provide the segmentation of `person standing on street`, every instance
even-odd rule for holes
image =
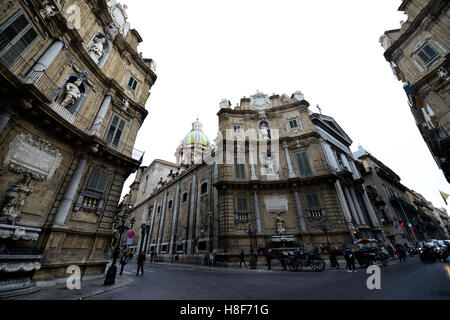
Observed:
[[[121,277],[123,275],[123,271],[125,266],[128,262],[129,261],[129,257],[127,253],[123,253],[122,258],[121,256],[120,262],[121,268],[120,273]]]
[[[143,251],[141,251],[138,257],[137,262],[138,266],[136,276],[140,275],[139,274],[139,270],[141,270],[143,276],[144,274],[144,267],[145,259],[146,259],[145,255]]]
[[[242,266],[242,262],[244,265],[246,269],[247,267],[245,260],[245,255],[244,250],[241,250],[240,255],[240,269]]]
[[[355,262],[355,258],[351,249],[349,248],[344,244],[343,245],[343,249],[342,251],[344,255],[345,259],[347,263],[347,272],[356,272]]]

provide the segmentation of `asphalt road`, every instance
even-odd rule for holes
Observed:
[[[244,272],[196,270],[173,265],[152,264],[146,263],[144,276],[136,277],[134,285],[90,298],[92,300],[299,300],[322,299],[340,300],[344,299],[359,300],[384,299],[390,300],[401,299],[450,300],[450,262],[421,263],[418,257],[414,257],[403,263],[397,262],[381,269],[381,290],[369,290],[366,283],[370,275],[365,270],[360,269],[355,273],[349,273],[344,270],[327,270],[321,273],[307,272]],[[125,273],[129,276],[135,277],[136,264],[130,264],[126,266]]]

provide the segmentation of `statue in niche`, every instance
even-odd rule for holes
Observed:
[[[31,180],[31,174],[26,173],[23,179],[20,183],[12,185],[7,191],[5,197],[1,210],[0,215],[0,222],[15,225],[21,219],[20,215],[25,203],[26,198],[33,192],[29,187]]]
[[[129,100],[126,98],[123,99],[123,104],[122,108],[126,111],[128,110],[129,106]]]
[[[52,17],[57,14],[57,10],[55,6],[49,4],[45,4],[43,8],[43,9],[40,10],[41,16],[45,19]]]
[[[104,54],[105,53],[104,46],[106,44],[106,40],[104,36],[100,35],[96,35],[93,40],[93,42],[89,48],[88,47],[89,54],[93,60],[97,63],[98,63],[100,59]]]
[[[61,105],[64,108],[75,103],[77,99],[81,98],[81,93],[79,87],[82,83],[82,81],[79,77],[78,79],[73,82],[74,83],[68,82],[65,87],[66,89],[65,97]]]
[[[262,122],[260,126],[260,133],[263,140],[269,140],[271,137],[269,126],[267,122]]]
[[[279,214],[277,217],[277,230],[278,234],[283,235],[281,234],[285,234],[286,230],[284,226],[284,220]]]

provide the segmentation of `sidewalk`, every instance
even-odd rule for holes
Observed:
[[[16,300],[80,300],[108,292],[116,289],[125,287],[133,284],[134,280],[126,275],[120,276],[118,273],[114,285],[108,286],[103,285],[105,276],[103,275],[91,280],[81,281],[81,290],[69,290],[65,283],[49,287],[41,287],[41,290],[30,295],[14,298]]]

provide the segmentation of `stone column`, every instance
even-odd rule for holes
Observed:
[[[369,214],[369,217],[374,227],[380,227],[376,214],[371,204],[367,194],[365,190],[363,190],[363,194],[362,196],[364,203],[365,206]]]
[[[68,214],[73,202],[75,198],[76,193],[79,187],[85,168],[87,164],[87,156],[82,156],[77,165],[71,178],[61,201],[57,212],[54,219],[54,223],[58,225],[64,225]]]
[[[307,233],[307,229],[303,211],[300,199],[298,190],[296,189],[294,189],[294,193],[296,204],[297,209],[297,213],[299,218],[300,225],[302,233]]]
[[[251,180],[258,180],[257,175],[256,177],[255,162],[254,153],[252,148],[250,148],[249,151],[249,157],[251,173]]]
[[[151,246],[152,236],[153,230],[155,217],[156,209],[156,203],[157,205],[156,196],[153,204],[153,209],[151,219],[150,229],[149,236],[150,240],[150,244]]]
[[[0,111],[0,136],[11,118],[14,114],[11,110],[7,109],[5,109]]]
[[[367,223],[365,219],[364,214],[359,204],[357,197],[353,188],[350,188],[350,194],[355,206],[356,210],[361,222],[363,225],[367,225]]]
[[[349,205],[352,216],[356,223],[359,225],[361,224],[361,221],[360,221],[355,207],[351,197],[350,193],[347,188],[344,188],[344,192],[347,202],[348,206]]]
[[[341,186],[339,181],[336,181],[335,186],[340,203],[343,210],[344,215],[346,219],[347,223],[351,223],[352,219],[351,211],[350,210],[347,204],[344,193]]]
[[[286,160],[288,165],[289,174],[289,178],[296,178],[296,175],[293,168],[292,163],[288,146],[284,146]]]
[[[160,252],[160,247],[163,235],[165,218],[166,210],[167,193],[167,189],[166,189],[164,194],[162,210],[161,211],[161,216],[160,220],[158,236],[157,240],[157,244],[156,251],[159,256]]]
[[[111,103],[112,99],[111,95],[106,95],[103,101],[96,118],[92,126],[90,134],[92,136],[97,135],[95,136],[99,136],[99,132],[105,116],[108,110]]]
[[[176,235],[176,229],[178,217],[177,215],[178,213],[179,200],[180,184],[180,180],[177,184],[176,192],[175,196],[175,200],[172,218],[172,223],[170,241],[170,245],[169,252],[171,256],[173,253],[174,240]]]
[[[213,201],[214,205],[213,216],[213,247],[214,249],[218,249],[219,243],[219,236],[218,238],[219,230],[219,218],[218,216],[219,212],[218,193],[218,189],[215,187],[213,187]],[[219,170],[217,162],[214,166],[214,182],[215,184],[218,180]]]
[[[188,237],[187,242],[188,240],[187,249],[187,254],[192,254],[193,245],[193,241],[194,241],[193,237],[194,219],[194,215],[195,215],[194,211],[195,207],[196,191],[196,184],[197,172],[195,171],[194,173],[191,190],[191,201],[189,211],[188,233]]]
[[[58,55],[64,46],[63,42],[57,39],[46,51],[40,58],[33,67],[31,71],[28,73],[26,81],[28,83],[35,83],[41,78],[43,74],[49,67]]]
[[[261,214],[260,216],[259,200],[258,195],[256,189],[254,192],[254,202],[255,210],[256,222],[257,232],[258,234],[262,233]]]

